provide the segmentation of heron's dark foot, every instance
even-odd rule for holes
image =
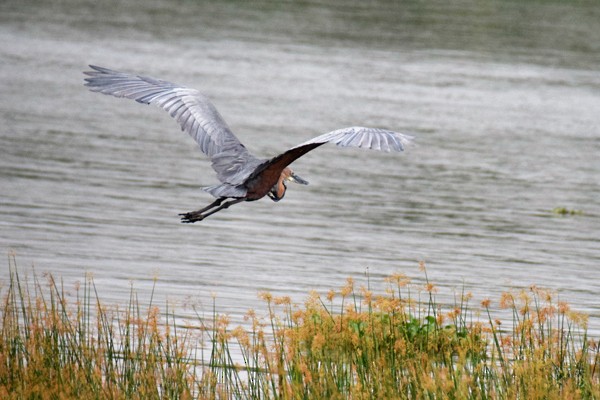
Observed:
[[[201,221],[206,217],[201,212],[195,211],[194,212],[190,212],[178,214],[178,215],[182,217],[181,220],[182,223],[192,223],[200,221]]]

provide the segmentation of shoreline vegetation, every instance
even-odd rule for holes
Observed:
[[[259,294],[265,305],[263,313],[248,309],[245,327],[232,327],[228,316],[219,313],[214,303],[212,316],[181,325],[172,306],[161,308],[152,303],[139,305],[134,289],[125,307],[104,305],[89,276],[71,295],[52,275],[22,279],[13,256],[9,257],[9,281],[0,283],[0,399],[96,398],[101,399],[508,399],[600,399],[600,356],[597,338],[587,336],[587,317],[570,309],[567,303],[556,300],[552,292],[537,287],[502,294],[499,300],[484,299],[478,306],[471,305],[469,293],[463,293],[454,305],[436,303],[437,288],[428,280],[424,263],[420,266],[425,276],[425,285],[414,285],[404,274],[394,274],[386,279],[387,290],[375,294],[367,287],[357,288],[350,277],[339,290],[322,295],[310,293],[303,304],[293,304],[289,297],[275,297],[266,291]],[[495,318],[490,306],[493,300],[513,317],[505,322]]]

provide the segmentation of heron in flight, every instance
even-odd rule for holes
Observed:
[[[312,150],[326,143],[334,143],[342,147],[361,147],[383,151],[402,151],[413,137],[388,130],[362,127],[351,127],[339,129],[316,137],[294,147],[271,159],[260,159],[251,154],[232,132],[210,100],[197,90],[154,78],[120,72],[98,66],[90,65],[93,71],[86,71],[85,85],[92,91],[114,96],[132,99],[140,103],[157,105],[169,113],[179,124],[198,144],[203,152],[210,158],[220,184],[203,188],[217,199],[214,202],[199,210],[180,214],[182,223],[194,223],[232,205],[245,201],[255,201],[267,195],[276,202],[283,198],[287,190],[286,182],[293,182],[305,185],[309,183],[297,175],[287,166],[297,159]]]

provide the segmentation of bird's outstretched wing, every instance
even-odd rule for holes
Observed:
[[[209,99],[197,90],[181,86],[165,81],[137,75],[120,72],[96,66],[90,65],[93,71],[83,72],[89,77],[85,79],[86,85],[92,91],[114,96],[132,99],[140,103],[157,105],[167,111],[198,144],[203,152],[211,158],[213,169],[217,172],[217,176],[220,181],[231,186],[239,185],[244,182],[253,169],[263,161],[251,155],[230,129]]]
[[[284,168],[300,157],[312,150],[326,143],[334,143],[342,147],[354,147],[365,148],[387,152],[392,151],[403,151],[406,145],[412,141],[413,137],[409,135],[383,129],[359,127],[350,127],[340,129],[318,136],[292,148],[278,156],[265,163],[262,169],[275,168]]]
[[[309,140],[291,149],[291,151],[315,144],[335,143],[337,145],[343,147],[354,147],[365,148],[388,152],[392,150],[398,152],[403,151],[405,146],[414,138],[412,136],[392,131],[376,128],[354,127],[347,128],[343,128],[326,133]]]

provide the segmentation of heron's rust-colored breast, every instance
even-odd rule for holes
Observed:
[[[250,178],[245,185],[247,188],[247,200],[257,200],[265,196],[278,182],[282,174],[283,168],[277,168],[273,165],[270,165],[255,176]]]
[[[255,171],[244,184],[247,189],[247,200],[257,200],[265,196],[279,180],[282,173],[288,165],[300,157],[313,149],[322,145],[324,143],[312,143],[307,145],[291,149],[261,165]],[[283,190],[285,193],[285,188],[282,183]]]

